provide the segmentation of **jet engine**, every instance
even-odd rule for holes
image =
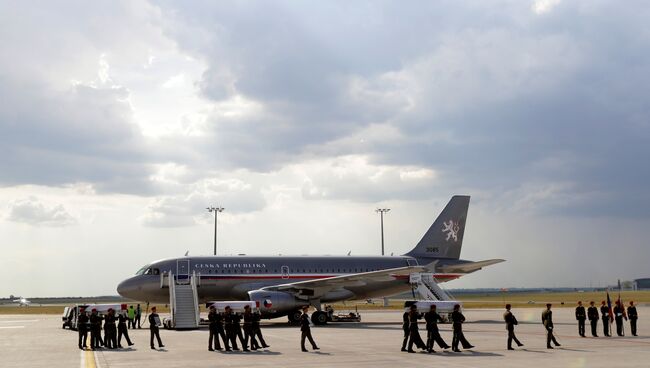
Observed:
[[[248,292],[250,300],[256,302],[263,317],[268,318],[273,318],[290,314],[290,313],[299,309],[305,305],[309,305],[309,302],[301,300],[288,293],[277,291],[254,290]]]

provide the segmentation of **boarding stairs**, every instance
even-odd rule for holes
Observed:
[[[414,296],[415,296],[416,291],[422,300],[433,300],[446,301],[453,300],[452,296],[438,285],[433,273],[410,273],[410,282]]]
[[[189,275],[175,275],[168,273],[166,282],[161,279],[161,287],[167,286],[169,288],[170,304],[170,320],[169,327],[175,329],[195,329],[199,327],[200,315],[198,300],[198,293],[197,288],[200,283],[200,275],[193,273]]]

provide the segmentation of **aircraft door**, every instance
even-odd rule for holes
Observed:
[[[288,279],[290,274],[289,271],[289,267],[287,266],[283,266],[281,267],[282,279]]]
[[[179,283],[189,283],[189,279],[190,261],[188,260],[177,260],[177,279]]]

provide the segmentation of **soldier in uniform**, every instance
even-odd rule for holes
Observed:
[[[598,310],[595,306],[595,305],[594,301],[590,301],[590,305],[587,310],[587,315],[590,322],[591,329],[591,333],[593,337],[598,337],[597,332],[597,326],[599,318]]]
[[[507,347],[508,350],[515,350],[512,347],[512,343],[513,339],[517,344],[519,348],[524,345],[519,341],[515,335],[514,330],[514,326],[518,324],[517,319],[511,311],[511,307],[510,303],[505,305],[506,311],[503,316],[504,320],[506,324],[506,328],[508,332]]]
[[[546,305],[547,309],[542,313],[542,321],[544,326],[547,331],[547,349],[553,349],[553,346],[551,346],[551,342],[553,342],[555,346],[561,346],[557,341],[554,336],[553,331],[554,327],[552,319],[552,313],[551,309],[552,305],[550,303]]]
[[[248,349],[248,345],[244,340],[242,330],[240,322],[241,322],[242,318],[241,314],[237,313],[233,313],[233,328],[234,334],[233,338],[237,337],[242,345],[242,350],[245,351],[251,351]]]
[[[610,317],[609,313],[609,309],[604,300],[603,302],[602,300],[600,309],[601,313],[601,317],[603,325],[604,332],[604,336],[610,337],[611,335],[609,331]]]
[[[578,322],[578,331],[580,336],[582,337],[586,337],[585,334],[585,330],[586,312],[584,307],[583,306],[581,301],[578,301],[578,306],[576,307],[575,314],[576,319]]]
[[[615,318],[616,327],[617,335],[620,336],[624,336],[623,329],[623,318],[627,319],[628,318],[624,315],[625,311],[624,306],[623,307],[618,299],[615,303],[615,308],[614,306],[613,311]]]
[[[261,317],[260,313],[256,311],[252,315],[252,324],[253,332],[257,337],[258,340],[261,345],[262,348],[267,348],[271,346],[267,345],[264,339],[261,331],[260,324]]]
[[[249,305],[244,305],[244,311],[243,319],[244,321],[243,325],[244,337],[244,344],[247,345],[250,338],[250,344],[251,350],[256,350],[260,347],[256,339],[255,334],[253,330],[253,313],[252,313]]]
[[[216,312],[216,308],[210,305],[208,317],[209,323],[209,337],[208,350],[211,351],[218,350],[222,350],[220,342],[220,336],[219,332],[223,335],[223,330],[219,331],[219,327],[221,320],[221,316]],[[224,335],[223,339],[227,349],[227,351],[231,351],[228,346],[227,340]]]
[[[105,333],[104,334],[105,346],[110,349],[117,349],[117,332],[115,324],[116,319],[115,316],[115,311],[111,308],[109,308],[106,317],[105,316],[104,329]]]
[[[310,319],[308,313],[309,307],[305,305],[302,309],[303,313],[300,318],[301,332],[301,351],[305,352],[309,351],[305,347],[305,339],[308,339],[312,346],[312,350],[318,350],[320,349],[316,344],[311,334],[310,323]]]
[[[123,312],[118,315],[118,325],[117,329],[118,333],[117,342],[117,347],[122,349],[121,341],[123,336],[126,340],[128,346],[134,345],[129,338],[127,324],[130,320],[127,314],[129,312]]]
[[[439,332],[437,324],[438,321],[443,322],[442,318],[436,311],[436,304],[431,304],[429,312],[425,313],[424,318],[426,322],[427,334],[427,344],[426,342],[427,351],[430,353],[434,352],[433,349],[434,342],[438,344],[441,348],[446,349],[451,348],[442,338]]]
[[[89,318],[90,323],[91,341],[91,348],[96,349],[100,348],[103,344],[101,337],[101,331],[102,317],[98,315],[97,311],[94,307]]]
[[[417,347],[423,350],[426,350],[426,345],[421,338],[419,333],[418,320],[422,318],[422,314],[418,313],[416,305],[411,305],[409,313],[409,342],[407,351],[410,353],[416,353],[413,349],[413,343]]]
[[[159,332],[159,327],[158,322],[160,321],[160,317],[157,313],[156,307],[155,306],[151,308],[151,313],[148,318],[149,325],[150,331],[150,348],[155,350],[154,341],[154,337],[156,337],[158,344],[159,348],[163,348],[164,346],[160,337]]]
[[[466,320],[463,314],[461,313],[459,304],[455,304],[451,317],[452,321],[453,332],[452,347],[452,351],[457,352],[461,351],[458,347],[459,343],[462,344],[464,349],[470,349],[474,347],[466,339],[462,331],[462,325]]]
[[[239,349],[236,339],[237,339],[237,329],[235,325],[235,320],[238,326],[239,320],[237,316],[232,312],[231,306],[226,306],[225,309],[224,322],[225,320],[225,330],[227,338],[230,342],[232,350],[238,351]]]
[[[630,301],[629,306],[627,309],[627,314],[629,318],[630,322],[631,332],[633,336],[637,336],[637,324],[638,314],[635,306],[633,301]]]
[[[403,342],[401,350],[402,351],[406,352],[407,351],[406,347],[409,339],[410,334],[409,329],[409,313],[410,312],[406,311],[403,314],[403,324],[402,326],[404,335],[403,340]]]
[[[79,336],[78,343],[79,349],[84,350],[87,344],[88,326],[88,322],[89,320],[84,308],[80,306],[79,311],[79,316],[77,320],[77,327]]]

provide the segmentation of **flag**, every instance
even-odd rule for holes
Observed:
[[[608,312],[610,319],[610,323],[613,322],[614,319],[612,305],[611,301],[608,290],[607,293],[607,298]]]

